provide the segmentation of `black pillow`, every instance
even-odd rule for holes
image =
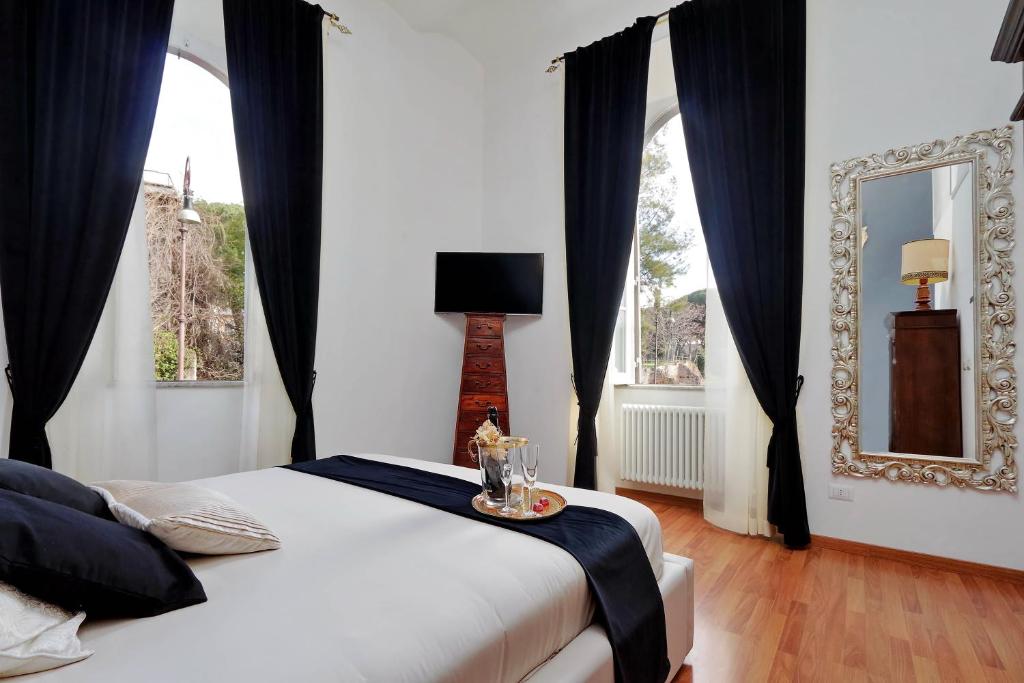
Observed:
[[[73,611],[83,610],[93,618],[152,616],[206,601],[202,586],[189,567],[176,553],[150,534],[51,502],[9,491],[0,491],[0,579],[31,595]]]
[[[110,520],[114,519],[102,497],[95,491],[71,478],[46,468],[25,462],[0,457],[0,489],[7,490],[61,504],[74,509]]]

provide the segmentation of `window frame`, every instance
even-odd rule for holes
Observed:
[[[636,304],[638,293],[638,280],[636,276],[637,255],[636,242],[636,232],[634,228],[633,243],[631,249],[630,258],[616,322],[617,329],[620,316],[623,321],[623,343],[625,347],[623,351],[623,367],[619,367],[616,355],[615,341],[613,337],[612,356],[609,366],[612,377],[612,383],[616,386],[631,386],[636,383],[637,375],[636,367],[637,363],[637,350],[635,333]]]

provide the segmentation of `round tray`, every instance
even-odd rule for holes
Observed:
[[[546,489],[536,488],[533,492],[533,500],[538,500],[542,497],[549,498],[549,505],[543,513],[538,513],[534,516],[527,515],[522,503],[513,507],[516,513],[507,515],[501,514],[500,508],[490,508],[485,504],[482,492],[472,499],[473,508],[482,514],[499,519],[521,522],[532,522],[545,520],[560,514],[568,505],[564,497],[557,493]],[[520,486],[514,486],[513,495],[522,493]]]

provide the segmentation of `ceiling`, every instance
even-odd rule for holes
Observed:
[[[460,44],[483,63],[489,58],[529,44],[537,51],[539,62],[544,64],[557,53],[592,41],[628,26],[635,17],[662,12],[672,0],[631,0],[628,4],[618,0],[385,0],[408,25],[418,32],[442,34]]]
[[[395,9],[412,28],[422,32],[433,32],[444,33],[458,16],[472,10],[500,5],[502,0],[384,0]]]

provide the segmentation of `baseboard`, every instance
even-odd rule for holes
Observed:
[[[937,556],[874,545],[843,539],[817,535],[812,535],[811,547],[829,549],[864,556],[897,561],[938,570],[977,575],[994,579],[1024,583],[1024,571],[1008,568]]]
[[[618,495],[634,499],[643,502],[648,502],[663,503],[675,505],[682,505],[699,508],[702,508],[703,501],[700,499],[681,496],[676,496],[663,493],[650,492],[632,488],[616,487],[615,492]]]
[[[937,570],[968,574],[999,580],[1010,581],[1024,584],[1024,570],[1002,567],[880,546],[843,539],[812,534],[810,548],[828,549],[851,554],[895,561]],[[627,488],[616,487],[616,494],[643,502],[685,506],[702,509],[703,500]]]

